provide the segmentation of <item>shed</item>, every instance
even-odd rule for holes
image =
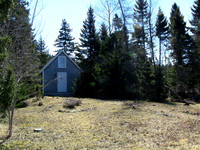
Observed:
[[[61,50],[61,51],[57,53],[57,55],[52,58],[40,71],[42,73],[43,91],[45,96],[72,96],[73,94],[74,81],[79,77],[81,70],[79,66],[68,56],[64,50]]]

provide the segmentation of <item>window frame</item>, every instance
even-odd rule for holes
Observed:
[[[58,56],[58,68],[66,68],[66,57],[64,56]],[[63,60],[64,58],[64,62]]]

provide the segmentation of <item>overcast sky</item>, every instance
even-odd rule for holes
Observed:
[[[54,42],[56,39],[59,33],[59,29],[61,28],[62,19],[67,19],[65,20],[69,23],[72,30],[72,36],[75,37],[75,41],[79,43],[80,31],[83,25],[83,21],[85,20],[87,16],[87,12],[90,5],[94,8],[95,13],[99,13],[95,10],[100,6],[98,2],[100,0],[39,0],[38,5],[36,11],[36,16],[34,20],[34,23],[33,28],[34,28],[37,35],[37,38],[41,36],[45,41],[45,42],[48,47],[51,54],[57,49],[54,46]],[[165,16],[169,17],[170,15],[172,5],[173,5],[175,1],[180,8],[180,10],[184,17],[184,20],[188,22],[191,18],[192,17],[191,12],[191,8],[194,3],[194,0],[153,0],[157,3],[156,8],[161,7],[162,11],[164,12]],[[30,8],[31,10],[31,15],[33,11],[33,6],[35,5],[36,1],[37,0],[29,0],[31,4]],[[96,22],[97,22],[96,26],[97,28],[102,20],[96,16]],[[130,6],[134,7],[134,0],[131,0]],[[156,16],[157,14],[157,10],[155,12]],[[189,23],[186,24],[189,25]]]

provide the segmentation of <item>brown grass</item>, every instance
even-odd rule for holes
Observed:
[[[78,106],[74,109],[64,109],[62,106],[62,102],[64,98],[58,98],[46,97],[41,101],[45,104],[42,106],[38,106],[38,102],[33,103],[28,107],[15,110],[14,127],[14,132],[12,137],[4,143],[4,149],[40,149],[44,150],[57,149],[105,149],[113,150],[130,149],[180,149],[200,149],[200,114],[200,104],[185,106],[180,103],[166,104],[147,102],[135,102],[136,109],[132,109],[131,105],[129,105],[132,101],[106,101],[91,99],[82,99],[82,105]],[[0,136],[5,135],[6,128],[6,124],[0,124]],[[41,128],[44,130],[38,133],[34,133],[34,128]]]

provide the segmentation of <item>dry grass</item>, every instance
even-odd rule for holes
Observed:
[[[75,108],[77,109],[64,109],[62,106],[62,102],[64,98],[58,98],[46,97],[41,101],[45,104],[39,108],[37,101],[26,108],[17,109],[15,112],[14,125],[14,132],[12,137],[4,143],[4,148],[13,149],[40,149],[44,150],[57,149],[78,149],[109,149],[113,150],[130,149],[193,149],[200,149],[200,104],[185,106],[181,103],[167,104],[144,102],[136,102],[135,105],[136,109],[132,109],[129,105],[132,101],[121,102],[123,101],[106,101],[90,99],[82,99],[82,105]],[[5,133],[6,124],[0,124],[0,137]],[[34,133],[34,128],[41,128],[44,130],[38,133]],[[63,110],[60,113],[59,110]]]

